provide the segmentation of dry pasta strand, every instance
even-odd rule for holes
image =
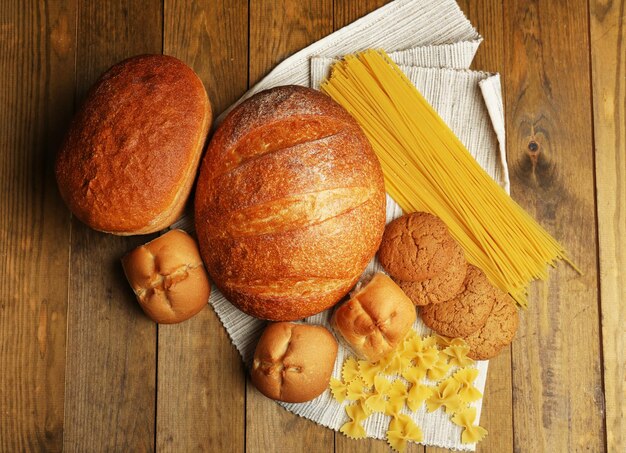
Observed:
[[[457,137],[386,53],[380,50],[368,50],[355,55],[350,55],[334,65],[330,78],[323,82],[321,89],[348,110],[361,125],[381,162],[387,191],[405,212],[426,211],[438,216],[446,223],[451,233],[462,246],[469,262],[481,268],[493,283],[512,296],[520,306],[527,306],[527,286],[533,279],[547,279],[547,264],[554,266],[557,260],[565,260],[578,270],[566,256],[564,248],[509,196],[480,166]]]

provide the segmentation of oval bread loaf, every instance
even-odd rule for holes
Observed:
[[[92,88],[72,123],[57,157],[56,176],[61,195],[72,212],[82,221],[96,230],[122,235],[145,234],[162,230],[175,221],[181,214],[191,189],[212,118],[210,104],[202,82],[191,68],[175,58],[162,55],[143,55],[120,62],[104,73]]]
[[[230,301],[250,315],[271,320],[296,320],[319,312],[333,305],[351,289],[378,248],[385,225],[385,192],[381,167],[366,137],[354,119],[338,104],[320,92],[299,86],[284,86],[261,92],[241,104],[230,113],[215,133],[201,167],[195,198],[195,222],[202,256],[213,281]]]

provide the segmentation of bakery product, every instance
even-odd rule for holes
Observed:
[[[359,356],[373,362],[377,361],[389,352],[394,350],[410,329],[416,318],[416,311],[412,302],[394,282],[386,275],[382,273],[376,273],[370,282],[354,293],[350,299],[335,310],[331,322],[333,327]]]
[[[256,388],[267,397],[280,401],[294,403],[308,401],[318,396],[328,387],[337,354],[338,346],[332,334],[322,326],[284,322],[269,324],[262,334],[255,351],[251,372],[251,379]]]
[[[421,281],[411,282],[397,280],[397,282],[402,289],[415,305],[420,306],[441,303],[450,300],[462,290],[462,286],[467,270],[467,264],[462,247],[457,243],[454,244],[455,251],[449,263],[440,273],[429,279]]]
[[[385,225],[385,193],[381,167],[367,139],[355,121],[342,107],[320,92],[300,86],[283,86],[258,93],[232,110],[213,136],[202,163],[195,196],[195,223],[202,256],[213,281],[229,300],[244,312],[256,317],[273,320],[296,320],[315,314],[333,305],[352,288],[377,250]]]
[[[518,311],[512,298],[504,292],[500,291],[497,299],[483,327],[482,327],[475,332],[464,338],[470,347],[468,357],[477,360],[486,360],[494,357],[513,340],[518,327],[519,321]]]
[[[444,222],[434,215],[424,212],[415,212],[398,218],[389,223],[386,227],[378,254],[379,261],[386,271],[394,278],[404,281],[421,281],[432,278],[444,270],[454,256],[456,250],[456,242],[449,232]]]
[[[180,216],[192,186],[212,117],[210,104],[202,83],[193,70],[176,58],[163,55],[141,55],[118,63],[103,74],[91,89],[84,103],[74,119],[57,156],[55,171],[61,196],[75,216],[95,230],[122,235],[145,234],[165,229]]]
[[[123,269],[141,307],[150,318],[159,323],[177,323],[188,319],[200,311],[208,302],[210,294],[210,284],[195,242],[188,234],[180,230],[172,230],[156,239],[133,250],[122,258]]]
[[[488,280],[484,273],[475,266],[469,264],[461,292],[450,300],[442,303],[427,305],[420,307],[420,314],[423,321],[427,326],[441,335],[449,337],[464,337],[476,331],[484,325],[498,296],[498,290]]]

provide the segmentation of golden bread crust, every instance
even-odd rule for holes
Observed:
[[[122,264],[127,278],[137,297],[138,302],[146,314],[155,322],[168,324],[181,322],[195,315],[208,303],[210,292],[210,284],[195,241],[186,233],[181,230],[173,230],[133,250],[122,258]]]
[[[256,388],[267,397],[281,401],[295,403],[308,401],[320,395],[328,387],[337,354],[338,346],[336,340],[328,330],[321,326],[283,322],[269,324],[262,334],[255,351],[251,372],[251,379]]]
[[[128,59],[113,66],[95,83],[73,121],[57,156],[55,172],[60,192],[71,211],[82,221],[94,229],[121,235],[146,234],[164,229],[180,216],[194,180],[196,171],[211,122],[211,107],[202,83],[193,70],[176,58],[162,55],[144,55]]]
[[[362,288],[352,296],[350,300],[338,307],[333,314],[331,322],[334,328],[360,357],[375,362],[397,347],[410,329],[416,319],[416,310],[413,304],[396,283],[384,274],[378,273]]]
[[[385,193],[381,167],[367,139],[355,121],[342,107],[318,91],[298,86],[284,86],[258,93],[234,109],[219,127],[210,143],[201,167],[195,198],[195,222],[201,252],[212,279],[228,299],[246,313],[260,318],[274,320],[296,320],[315,314],[333,305],[351,289],[378,248],[385,224]]]

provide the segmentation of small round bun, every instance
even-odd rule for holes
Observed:
[[[197,314],[208,302],[210,294],[210,284],[195,241],[186,233],[181,230],[172,230],[162,236],[135,249],[122,258],[122,264],[127,278],[137,297],[138,302],[146,314],[157,323],[169,324],[181,322]]]
[[[416,319],[416,312],[415,307],[411,301],[394,281],[383,273],[376,273],[368,284],[358,291],[345,303],[336,309],[331,320],[333,327],[345,340],[355,352],[359,356],[373,362],[377,361],[389,352],[394,350],[410,329]]]
[[[379,261],[387,272],[396,279],[406,281],[420,281],[431,278],[443,271],[453,257],[455,250],[455,240],[450,234],[444,222],[434,215],[424,212],[415,212],[398,218],[388,224],[385,229],[378,255]]]
[[[399,285],[416,306],[420,306],[445,302],[451,299],[461,291],[467,270],[467,264],[462,247],[457,243],[455,243],[455,252],[447,267],[433,278],[421,281],[410,282],[402,281],[396,281]]]
[[[519,319],[518,311],[513,300],[508,294],[501,292],[484,326],[464,339],[470,347],[469,357],[475,360],[486,360],[494,357],[513,340],[518,327]]]
[[[305,324],[297,324],[288,322],[270,323],[262,334],[255,351],[251,373],[251,381],[259,391],[269,398],[280,401],[294,403],[309,401],[320,395],[328,387],[337,354],[338,346],[336,341],[332,334],[324,327]]]
[[[105,72],[93,86],[72,122],[57,156],[55,167],[56,178],[61,196],[74,215],[93,229],[119,235],[146,234],[162,230],[172,224],[181,214],[191,189],[212,118],[211,106],[202,82],[191,68],[176,58],[163,55],[140,55],[120,62]]]
[[[462,291],[449,301],[437,304],[426,305],[420,308],[420,312],[423,322],[430,328],[441,335],[449,337],[465,337],[475,332],[484,325],[498,296],[498,291],[489,281],[483,272],[478,268],[469,264]]]

